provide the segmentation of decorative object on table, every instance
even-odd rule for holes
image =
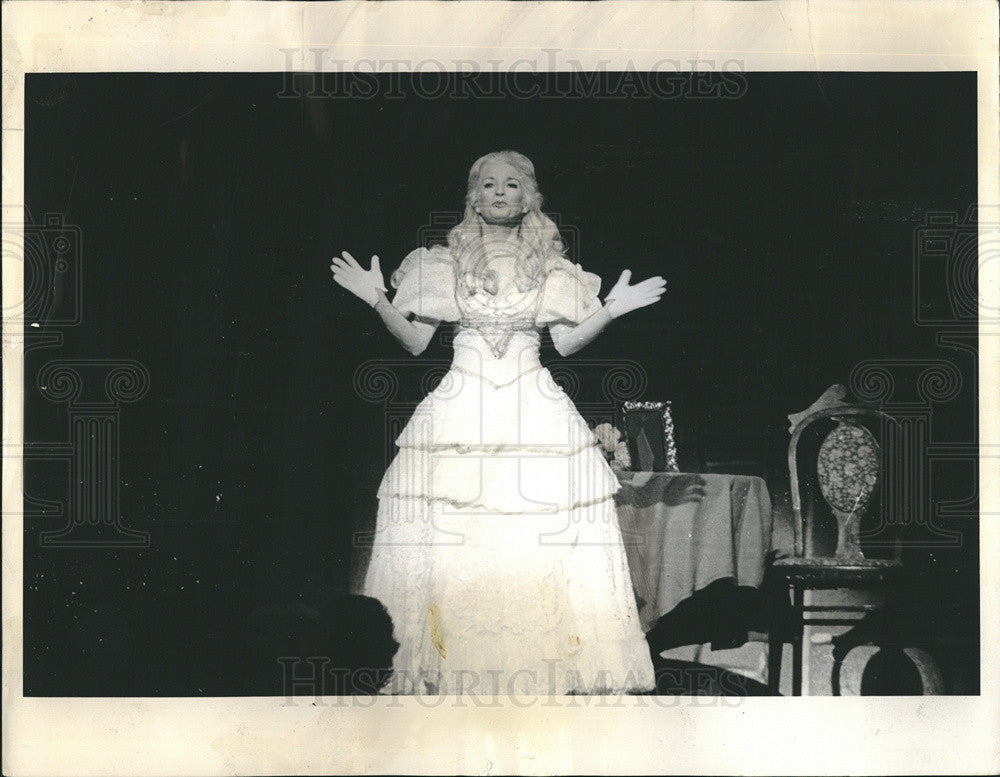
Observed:
[[[902,568],[898,536],[877,545],[891,548],[894,558],[866,558],[860,543],[860,523],[867,515],[882,476],[880,439],[891,433],[893,420],[880,410],[846,403],[846,388],[835,383],[806,412],[789,415],[792,426],[788,457],[794,525],[794,555],[774,560],[768,572],[769,579],[786,598],[791,589],[793,624],[789,634],[778,628],[770,628],[769,687],[777,694],[783,643],[791,640],[793,648],[792,695],[802,695],[803,634],[805,625],[858,625],[879,608],[875,605],[805,605],[804,591],[838,589],[885,590],[896,580]],[[816,555],[816,525],[825,512],[837,517],[838,543],[832,556]],[[843,647],[835,647],[832,688],[838,694],[840,666],[850,649],[860,643],[842,639]],[[879,645],[892,640],[893,635],[878,633],[864,639]],[[814,468],[800,469],[800,457],[806,452],[815,457]],[[880,528],[899,525],[881,516]],[[835,617],[817,617],[816,613],[835,613]],[[861,617],[844,617],[853,613]]]
[[[631,458],[628,451],[627,443],[624,441],[620,441],[615,448],[613,460],[613,464],[624,470],[629,470],[631,467]]]
[[[631,464],[626,444],[622,437],[621,431],[610,423],[604,422],[595,426],[593,430],[603,454],[612,468],[627,470]]]
[[[631,468],[640,471],[678,472],[677,453],[674,437],[674,428],[670,402],[641,402],[627,401],[623,404],[621,416]]]

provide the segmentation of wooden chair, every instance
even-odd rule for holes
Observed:
[[[879,605],[805,605],[806,590],[855,589],[888,589],[901,569],[899,536],[886,539],[885,523],[879,510],[869,510],[878,500],[883,471],[882,449],[893,420],[881,411],[846,403],[846,388],[835,384],[808,410],[789,416],[791,436],[788,457],[794,525],[794,556],[774,559],[768,570],[768,584],[777,587],[785,600],[791,592],[791,621],[785,629],[773,622],[769,635],[769,661],[768,686],[773,695],[778,693],[784,641],[792,642],[792,695],[802,694],[803,638],[805,625],[855,625],[877,609]],[[837,544],[832,553],[824,548],[815,523],[823,516],[837,519]],[[874,545],[888,558],[867,558],[861,544],[871,534],[884,541]],[[861,527],[863,517],[875,518],[877,531],[865,533]],[[839,689],[839,661],[835,663],[834,693]]]

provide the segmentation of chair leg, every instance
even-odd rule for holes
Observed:
[[[793,588],[793,613],[795,621],[792,642],[793,663],[792,668],[792,696],[802,696],[803,664],[804,606],[803,587],[796,585]]]
[[[840,696],[841,692],[840,679],[842,667],[845,655],[840,655],[834,650],[834,658],[831,675],[831,688],[833,696]]]
[[[772,626],[769,635],[768,664],[768,691],[771,696],[779,696],[782,659],[784,640],[776,628]]]

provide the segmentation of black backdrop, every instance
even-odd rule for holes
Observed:
[[[149,394],[121,411],[121,512],[125,525],[150,532],[149,549],[41,548],[38,533],[60,527],[64,519],[29,516],[25,523],[25,690],[28,695],[253,693],[257,687],[240,663],[253,639],[247,613],[265,606],[315,605],[349,587],[352,527],[370,521],[387,454],[384,408],[357,395],[353,374],[367,359],[407,359],[368,308],[331,282],[328,259],[346,248],[362,261],[378,252],[387,275],[418,242],[433,213],[459,211],[469,164],[486,151],[513,147],[534,160],[548,211],[578,237],[579,261],[610,285],[627,266],[637,278],[662,273],[670,284],[664,300],[617,323],[577,361],[634,360],[647,371],[646,399],[673,399],[687,469],[712,459],[761,461],[777,498],[783,491],[788,412],[801,410],[862,360],[881,357],[948,358],[963,372],[961,396],[935,409],[934,432],[941,439],[974,442],[976,391],[972,356],[935,346],[936,329],[913,324],[913,235],[928,211],[965,212],[976,198],[975,74],[747,73],[737,96],[617,99],[612,75],[600,80],[604,97],[523,97],[542,77],[518,76],[519,95],[480,99],[418,96],[409,77],[381,79],[373,97],[295,96],[284,74],[29,74],[26,86],[26,204],[33,220],[58,212],[82,234],[81,322],[71,327],[44,321],[29,334],[61,331],[62,346],[29,350],[26,357],[26,440],[65,440],[67,408],[41,397],[34,378],[50,358],[135,359],[151,374]],[[978,623],[976,526],[962,518],[963,547],[920,554],[926,588],[919,594],[974,635]],[[25,486],[36,498],[65,499],[67,471],[56,463],[29,466]],[[971,465],[944,484],[943,498],[976,493]],[[502,94],[512,82],[477,76],[479,87]],[[600,385],[584,381],[578,400],[600,400]],[[418,400],[418,381],[403,369],[403,392]],[[325,85],[343,93],[351,83],[340,78]],[[425,356],[448,359],[440,341]]]

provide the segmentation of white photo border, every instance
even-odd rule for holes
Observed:
[[[499,706],[389,698],[288,705],[280,698],[24,698],[22,694],[22,578],[21,459],[5,453],[23,445],[23,324],[5,320],[3,348],[3,773],[17,775],[428,773],[670,773],[815,774],[995,772],[1000,761],[1000,531],[995,520],[981,521],[982,684],[980,697],[746,699],[731,708],[699,698],[653,704],[647,697],[573,705],[544,699],[507,699]],[[741,61],[743,71],[974,71],[978,72],[979,204],[999,206],[997,6],[992,0],[946,1],[682,2],[511,2],[435,2],[3,2],[3,219],[23,217],[24,74],[30,72],[193,71],[286,71],[289,53],[322,50],[323,69],[370,70],[373,63],[442,62],[459,69],[543,72],[575,59],[583,70],[649,70],[660,61],[678,62],[680,70],[701,70],[706,62]],[[982,450],[1000,446],[1000,405],[994,401],[1000,377],[1000,325],[980,321],[980,429]],[[980,458],[982,515],[1000,515],[1000,478],[989,456]],[[1000,299],[1000,269],[996,262],[979,267],[981,305],[994,307]],[[3,262],[3,310],[19,303],[23,293],[22,266]],[[314,70],[313,61],[292,62],[295,69]],[[980,229],[980,246],[997,237]]]

